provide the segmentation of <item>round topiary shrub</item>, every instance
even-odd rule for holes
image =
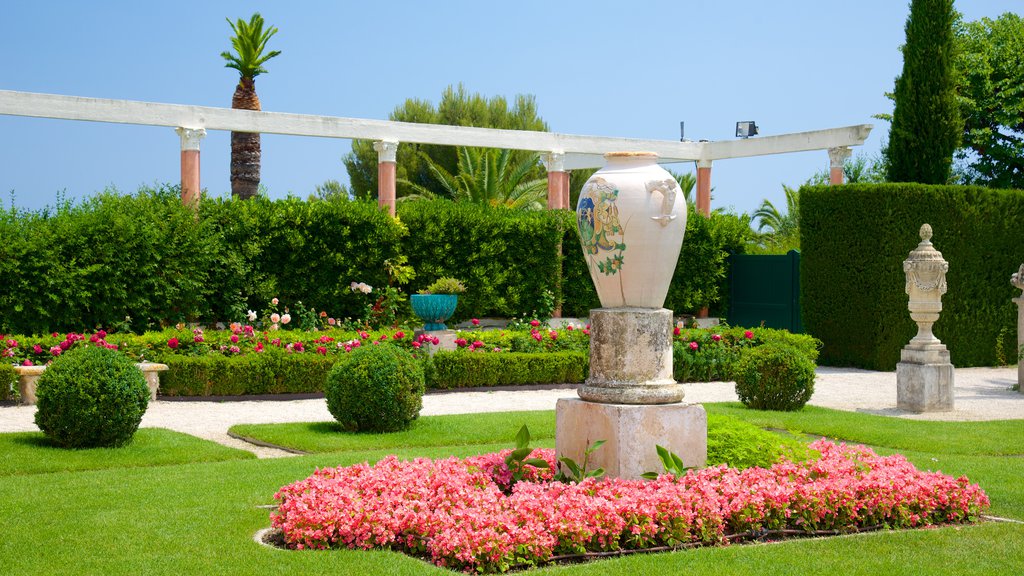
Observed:
[[[424,371],[420,364],[405,350],[389,345],[374,345],[357,348],[342,356],[330,372],[324,389],[329,411],[345,429],[372,432],[388,432],[406,429],[419,414],[425,387]]]
[[[741,402],[747,407],[756,409],[789,411],[798,410],[804,406],[811,397],[814,391],[815,365],[805,354],[792,347],[778,344],[767,344],[744,351],[734,369],[737,393]]]
[[[70,448],[109,447],[123,446],[132,439],[148,406],[149,393],[144,376],[132,361],[117,351],[95,346],[72,348],[54,360],[39,379],[36,392],[37,400],[36,424],[55,444]]]

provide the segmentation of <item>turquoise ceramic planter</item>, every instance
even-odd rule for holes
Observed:
[[[458,296],[446,294],[412,294],[411,299],[411,305],[414,312],[424,323],[424,330],[428,331],[448,329],[444,323],[455,312]]]

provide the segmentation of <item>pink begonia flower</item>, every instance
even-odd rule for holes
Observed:
[[[271,300],[272,305],[277,306],[279,303],[278,297],[277,299],[276,297]]]
[[[694,351],[698,350],[699,346],[699,344],[695,341],[689,343],[689,348]]]
[[[282,315],[280,319],[282,325],[286,325],[290,322],[291,318],[290,314],[285,313],[287,314]]]
[[[167,344],[169,348],[173,349],[177,349],[179,345],[179,341],[177,337],[173,337],[167,341]]]
[[[754,334],[752,331],[748,330],[744,332],[744,337],[747,339],[752,339],[754,338]]]
[[[472,318],[471,321],[472,325],[477,326],[481,325],[480,324],[480,320],[476,318]]]
[[[714,334],[711,336],[712,340],[716,342],[721,341],[722,337],[722,336],[718,334]]]
[[[281,318],[281,316],[277,313],[272,313],[270,317],[272,323],[276,324],[280,322]]]

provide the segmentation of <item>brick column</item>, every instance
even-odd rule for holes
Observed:
[[[175,129],[180,138],[181,146],[180,166],[181,196],[183,205],[198,209],[201,192],[200,183],[200,140],[207,135],[204,128],[193,129],[180,127]]]
[[[386,207],[391,216],[395,216],[396,188],[396,157],[398,142],[390,141],[376,141],[373,145],[378,154],[378,201],[380,207]]]
[[[564,154],[560,152],[552,152],[541,155],[547,171],[548,190],[547,209],[554,209],[573,208],[569,206],[569,175],[564,168]]]
[[[845,161],[852,155],[852,150],[847,146],[829,148],[828,152],[830,160],[830,185],[842,185],[844,182],[844,167]]]
[[[697,163],[697,176],[696,185],[697,191],[696,206],[698,211],[706,216],[710,216],[711,208],[711,176],[712,160],[699,160]]]

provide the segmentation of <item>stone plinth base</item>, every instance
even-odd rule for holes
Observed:
[[[954,407],[953,389],[954,385],[954,367],[949,361],[949,353],[943,344],[933,344],[916,346],[912,343],[901,351],[901,362],[897,364],[897,408],[918,413],[952,411]]]
[[[663,466],[656,452],[656,445],[660,445],[679,455],[686,466],[705,467],[707,456],[707,416],[702,406],[681,403],[643,406],[589,402],[573,398],[562,398],[556,402],[556,457],[570,457],[582,466],[585,448],[597,440],[606,440],[605,444],[589,456],[588,469],[604,468],[607,476],[636,479],[646,472],[663,472]]]
[[[672,366],[672,311],[665,309],[631,308],[591,309],[590,319],[591,331],[589,375],[584,385],[578,389],[579,396],[586,401],[613,404],[663,404],[679,402],[684,396],[683,386],[674,381]]]

